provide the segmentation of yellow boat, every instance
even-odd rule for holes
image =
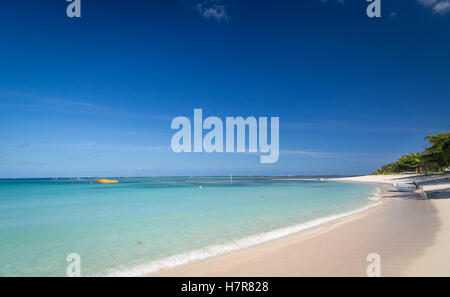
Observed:
[[[97,179],[97,182],[100,183],[105,184],[118,183],[118,180],[114,180],[102,179]]]

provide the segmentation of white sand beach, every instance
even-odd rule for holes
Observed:
[[[376,183],[380,188],[379,197],[380,205],[330,223],[256,246],[152,274],[151,276],[366,276],[367,262],[367,254],[376,253],[381,257],[381,276],[450,276],[450,198],[450,174],[425,176],[421,175],[375,175],[330,179],[334,181],[351,182]],[[425,200],[418,193],[400,192],[393,186],[393,182],[404,182],[413,181],[422,186],[429,199]]]

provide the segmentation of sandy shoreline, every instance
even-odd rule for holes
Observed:
[[[333,179],[338,181],[373,183],[379,184],[381,205],[315,228],[306,230],[259,245],[155,273],[150,276],[366,276],[367,263],[366,258],[369,253],[378,253],[381,258],[381,272],[383,276],[429,276],[433,275],[450,276],[450,220],[450,199],[439,199],[450,197],[450,176],[386,175],[388,176],[367,176]],[[429,197],[436,199],[422,200],[418,194],[398,192],[391,183],[413,180],[423,186]]]

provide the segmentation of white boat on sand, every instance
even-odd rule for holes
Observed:
[[[394,185],[397,189],[398,190],[404,192],[412,192],[421,188],[414,182],[405,183],[407,182],[404,183],[394,183]]]

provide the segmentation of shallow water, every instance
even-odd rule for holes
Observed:
[[[274,180],[270,178],[234,178],[232,183],[226,178],[132,178],[120,180],[118,184],[97,184],[93,179],[32,179],[0,180],[0,276],[65,276],[68,253],[80,254],[82,275],[137,275],[173,265],[266,241],[310,226],[312,222],[320,223],[371,204],[376,188],[370,185],[333,182],[322,182],[315,180],[290,181]]]

